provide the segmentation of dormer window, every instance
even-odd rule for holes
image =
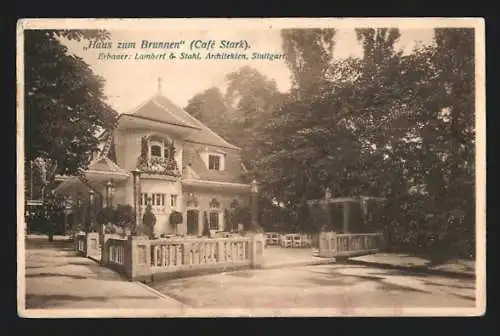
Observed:
[[[208,166],[209,170],[222,170],[221,167],[222,156],[221,155],[217,155],[209,154],[208,159]]]
[[[221,151],[217,149],[210,149],[205,146],[205,149],[199,152],[199,154],[205,165],[208,170],[213,171],[225,171],[225,167],[226,153]]]

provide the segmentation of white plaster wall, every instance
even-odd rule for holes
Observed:
[[[181,211],[182,194],[180,182],[175,181],[141,178],[141,192],[150,194],[157,193],[161,193],[166,194],[165,202],[166,204],[166,212],[161,214],[155,214],[156,218],[155,233],[159,234],[164,233],[185,233],[185,229],[182,224],[177,226],[178,232],[168,223],[169,214],[174,210]],[[170,195],[173,194],[177,195],[177,205],[174,209],[170,205]]]

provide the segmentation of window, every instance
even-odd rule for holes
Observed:
[[[177,205],[177,195],[171,195],[170,204],[171,207],[175,208]]]
[[[155,206],[164,206],[165,204],[165,194],[155,193],[156,194],[152,194],[152,205]]]
[[[157,157],[161,157],[162,155],[162,149],[160,145],[158,145],[154,144],[156,145],[151,145],[151,156]]]
[[[212,230],[219,230],[219,212],[210,212],[209,221],[209,229]]]
[[[217,155],[209,155],[209,170],[221,170],[221,156]]]
[[[147,205],[148,199],[148,194],[146,193],[141,193],[140,198],[140,205],[144,205],[143,206]]]

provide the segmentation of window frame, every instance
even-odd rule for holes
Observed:
[[[222,164],[223,156],[219,154],[208,153],[208,169],[211,170],[218,171],[222,171]],[[211,158],[217,158],[217,160],[212,161]],[[211,163],[213,163],[214,168],[211,168]],[[214,167],[217,166],[217,168]]]
[[[212,210],[209,213],[209,230],[216,231],[220,231],[220,211]],[[213,223],[212,219],[215,218],[216,218],[216,227],[213,227]]]
[[[177,207],[178,199],[178,195],[176,194],[171,194],[170,197],[170,206],[171,208],[175,208]]]

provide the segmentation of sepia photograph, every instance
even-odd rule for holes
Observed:
[[[17,176],[18,315],[27,318],[195,317],[374,316],[480,316],[486,312],[486,240],[485,47],[483,18],[376,18],[326,18],[194,19],[19,19],[17,26]]]

